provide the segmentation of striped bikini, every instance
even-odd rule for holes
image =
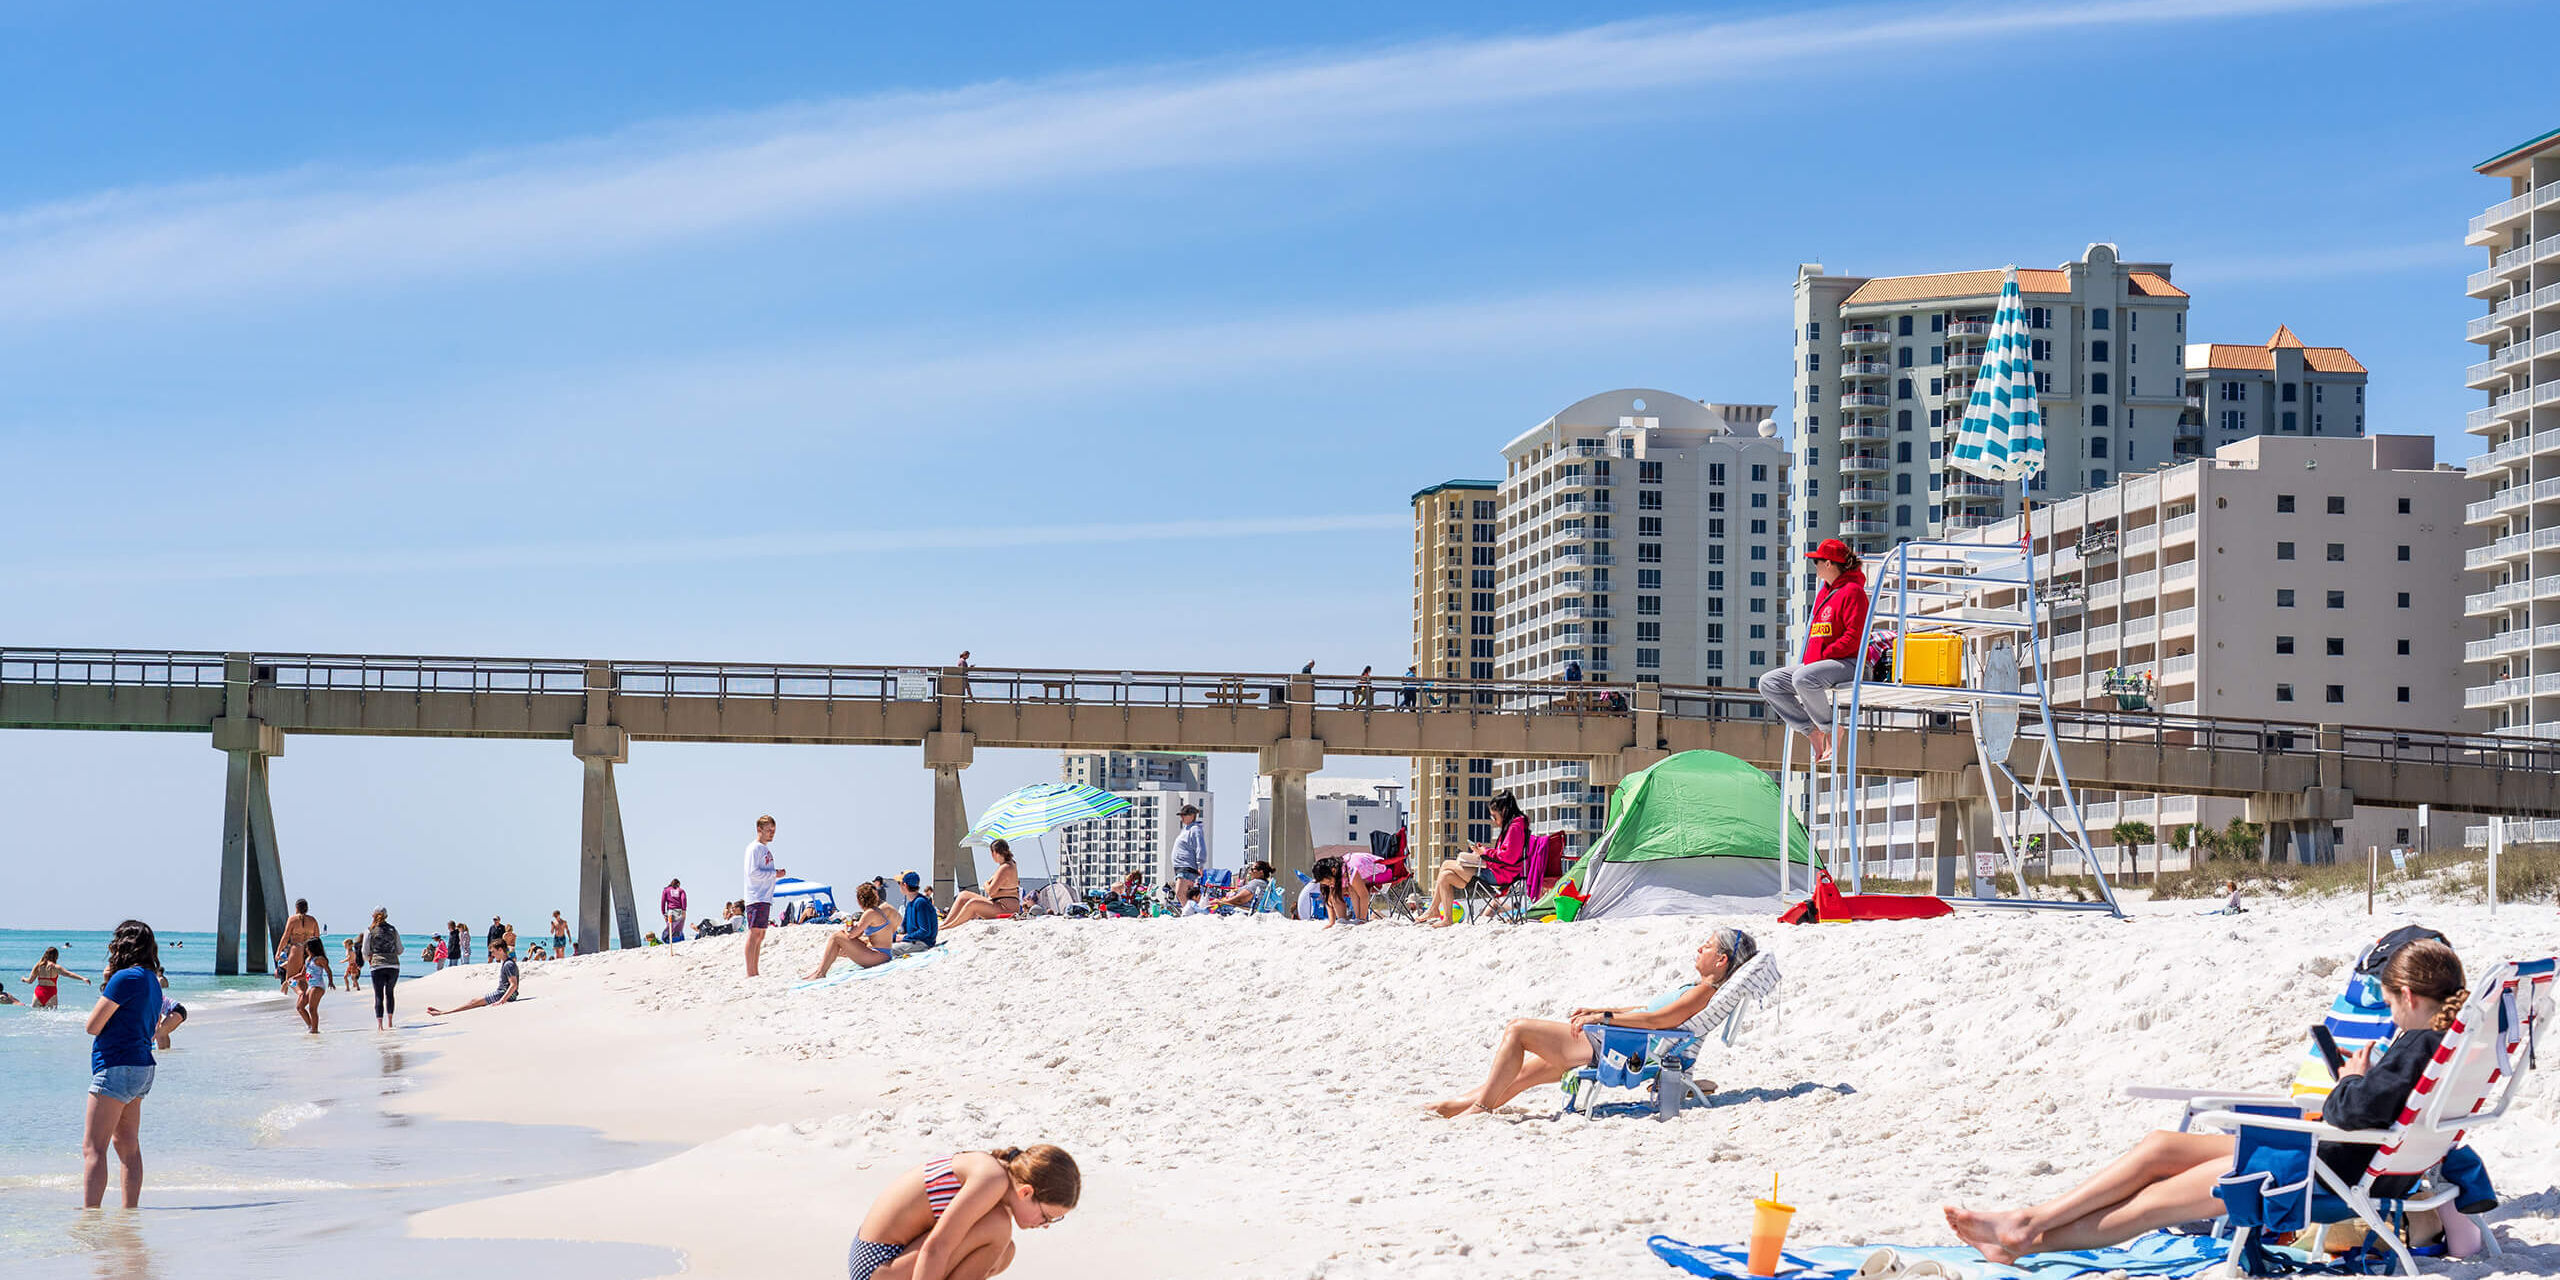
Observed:
[[[951,1158],[946,1157],[924,1165],[926,1200],[933,1218],[937,1223],[961,1190],[963,1178],[953,1169]],[[870,1280],[874,1273],[891,1261],[903,1255],[915,1242],[904,1244],[888,1244],[864,1240],[857,1235],[849,1248],[848,1267],[850,1280]]]

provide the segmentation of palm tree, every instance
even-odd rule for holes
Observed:
[[[2265,829],[2262,824],[2235,817],[2227,823],[2223,833],[2223,847],[2235,857],[2247,860],[2253,850],[2261,862],[2267,861],[2267,852],[2263,844]]]
[[[2132,865],[2131,869],[2135,877],[2139,876],[2138,847],[2154,842],[2155,832],[2151,825],[2145,822],[2127,819],[2114,824],[2111,834],[2120,851],[2131,850]]]
[[[2210,855],[2210,850],[2202,838],[2204,834],[2195,823],[2180,825],[2173,829],[2170,838],[2170,846],[2189,851],[2190,869],[2197,863],[2203,860],[2198,854]]]

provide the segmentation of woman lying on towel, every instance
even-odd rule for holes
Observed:
[[[1595,1062],[1603,1028],[1669,1029],[1681,1027],[1706,1009],[1726,980],[1757,954],[1757,943],[1746,933],[1728,927],[1717,929],[1695,955],[1699,981],[1651,1010],[1632,1007],[1575,1009],[1566,1021],[1522,1018],[1510,1022],[1497,1043],[1485,1082],[1474,1091],[1433,1104],[1430,1110],[1443,1118],[1494,1110],[1530,1088],[1559,1083],[1567,1072]],[[1700,1088],[1712,1093],[1712,1082],[1701,1082]]]
[[[2221,1216],[2223,1206],[2213,1193],[2216,1182],[2232,1168],[2237,1139],[2227,1134],[2155,1131],[2091,1178],[2058,1198],[2027,1208],[1982,1213],[1947,1205],[1944,1216],[1957,1235],[1991,1262],[2005,1264],[2032,1253],[2095,1248],[2120,1243],[2166,1225]],[[2417,941],[2401,948],[2382,968],[2379,981],[2398,1033],[2378,1062],[2367,1045],[2347,1061],[2322,1108],[2321,1120],[2340,1129],[2390,1129],[2468,993],[2461,965],[2452,949],[2437,941]],[[2369,1145],[2322,1143],[2319,1157],[2350,1186],[2363,1176],[2377,1148]]]

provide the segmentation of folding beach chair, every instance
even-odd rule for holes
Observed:
[[[1651,1088],[1655,1119],[1668,1120],[1692,1096],[1703,1104],[1708,1100],[1692,1076],[1702,1033],[1683,1027],[1659,1030],[1603,1027],[1599,1055],[1592,1064],[1568,1072],[1561,1082],[1567,1115],[1582,1108],[1587,1117],[1595,1113],[1588,1100],[1598,1087]],[[1750,960],[1724,985],[1690,1025],[1707,1028],[1730,1048],[1746,1005],[1766,1003],[1774,994],[1780,975],[1772,955],[1763,953]],[[1656,1003],[1655,1008],[1667,1003],[1677,995]]]
[[[1523,853],[1515,859],[1506,859],[1494,850],[1488,849],[1482,866],[1460,893],[1465,916],[1472,921],[1500,920],[1515,921],[1523,918],[1536,897],[1531,888],[1534,868],[1544,865],[1551,855],[1551,846],[1561,848],[1562,834],[1529,835]]]
[[[1401,827],[1391,834],[1384,831],[1371,831],[1370,836],[1371,851],[1383,864],[1384,880],[1373,883],[1370,909],[1373,920],[1383,911],[1407,920],[1414,918],[1419,885],[1412,868],[1407,844],[1408,830]]]
[[[2522,964],[2500,962],[2482,973],[2392,1128],[2349,1132],[2306,1118],[2291,1094],[2231,1094],[2135,1086],[2130,1096],[2181,1101],[2187,1110],[2181,1125],[2226,1129],[2240,1137],[2233,1169],[2215,1189],[2227,1207],[2231,1271],[2265,1275],[2273,1270],[2262,1247],[2264,1235],[2305,1230],[2313,1223],[2360,1221],[2387,1247],[2401,1275],[2415,1275],[2417,1266],[2400,1234],[2408,1212],[2428,1209],[2454,1215],[2457,1192],[2443,1177],[2440,1166],[2468,1131],[2504,1115],[2531,1060],[2528,1047],[2538,1025],[2552,1018],[2548,958]],[[2365,1143],[2378,1147],[2366,1173],[2352,1187],[2315,1157],[2318,1143]],[[2484,1224],[2480,1232],[2492,1256],[2501,1250]]]

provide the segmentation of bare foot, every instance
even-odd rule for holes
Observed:
[[[1817,763],[1826,762],[1832,753],[1832,745],[1830,735],[1826,732],[1817,732],[1811,735],[1811,759]]]
[[[1470,1099],[1449,1099],[1430,1105],[1426,1109],[1429,1113],[1443,1119],[1449,1119],[1473,1112],[1484,1112],[1488,1110]]]
[[[1950,1205],[1943,1207],[1944,1216],[1951,1229],[1963,1242],[1977,1250],[1987,1261],[2004,1265],[2014,1262],[2022,1253],[2016,1246],[2025,1243],[2023,1212],[1980,1213]]]

